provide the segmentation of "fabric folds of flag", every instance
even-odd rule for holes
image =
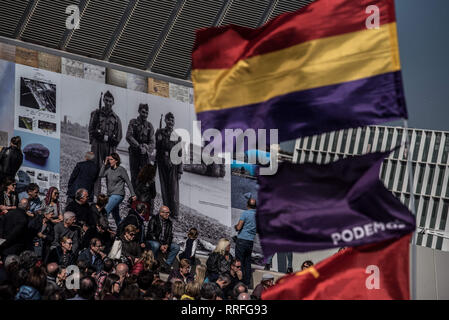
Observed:
[[[192,78],[194,86],[195,109],[203,131],[210,128],[221,130],[224,136],[224,129],[279,129],[279,141],[340,129],[380,123],[407,117],[400,69],[394,0],[318,0],[299,11],[283,14],[256,30],[233,25],[199,30],[196,34],[196,41],[192,56]],[[378,6],[380,15],[380,25],[378,29],[367,29],[366,22],[370,15],[365,9],[371,5]]]
[[[282,162],[279,167],[277,174],[272,176],[259,176],[258,206],[256,215],[257,227],[264,255],[268,256],[277,252],[304,252],[329,248],[362,245],[399,237],[415,230],[415,217],[384,185],[379,179],[379,173],[382,161],[390,152],[379,152],[360,156],[352,156],[332,163],[320,165],[311,163],[297,164]]]
[[[287,275],[279,279],[275,285],[262,293],[262,300],[391,300],[410,300],[409,279],[409,246],[411,235],[406,235],[398,239],[387,240],[382,242],[343,250],[317,264],[303,271]]]

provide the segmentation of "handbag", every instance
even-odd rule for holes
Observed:
[[[110,252],[108,256],[109,258],[114,260],[118,260],[121,258],[122,250],[122,244],[121,240],[117,239],[114,242]]]

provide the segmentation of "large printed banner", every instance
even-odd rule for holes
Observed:
[[[87,151],[95,151],[95,142],[92,132],[109,125],[114,126],[113,133],[108,139],[117,139],[117,149],[123,164],[131,178],[130,163],[136,159],[126,137],[131,124],[139,115],[139,105],[146,104],[150,107],[148,119],[155,132],[166,127],[166,114],[171,113],[174,119],[174,128],[184,142],[186,131],[190,136],[191,143],[193,131],[198,135],[201,131],[193,122],[196,118],[192,102],[188,95],[190,90],[172,90],[172,98],[143,93],[131,86],[127,89],[103,83],[97,79],[88,79],[80,77],[74,72],[67,72],[68,64],[62,64],[62,74],[0,60],[0,136],[2,145],[6,146],[13,135],[21,136],[24,161],[17,178],[21,187],[31,182],[38,183],[43,197],[50,186],[60,187],[61,199],[64,208],[66,197],[68,179],[77,162],[84,160],[84,156]],[[223,165],[216,170],[211,170],[204,164],[193,166],[185,162],[178,181],[171,181],[170,192],[176,192],[179,196],[178,215],[175,221],[175,238],[182,241],[190,227],[198,227],[201,242],[199,250],[210,251],[220,237],[231,237],[231,171],[229,165]],[[112,123],[92,123],[92,117],[105,107],[105,95],[112,98],[112,109],[114,116]],[[157,194],[154,207],[155,213],[163,203],[161,195],[161,180],[158,173],[156,177]],[[127,211],[127,201],[123,201],[120,214],[125,215]],[[100,191],[106,192],[104,181]],[[154,152],[150,157],[154,162],[155,156]],[[130,197],[128,190],[125,200]]]

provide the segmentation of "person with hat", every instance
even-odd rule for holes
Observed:
[[[274,277],[272,274],[268,273],[264,273],[261,281],[255,288],[251,296],[254,299],[260,300],[263,292],[274,285]]]

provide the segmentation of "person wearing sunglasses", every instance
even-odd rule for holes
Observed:
[[[49,207],[53,208],[53,214],[51,218],[51,222],[55,224],[60,222],[63,220],[63,216],[59,201],[59,192],[58,188],[54,187],[50,187],[46,195],[44,202],[47,208]]]
[[[122,244],[122,251],[121,255],[125,257],[130,261],[132,266],[140,258],[142,253],[142,249],[138,240],[137,239],[136,234],[138,233],[138,229],[134,225],[130,224],[124,228],[124,234],[120,237]]]
[[[47,264],[54,262],[56,262],[60,267],[65,268],[71,265],[75,265],[76,261],[76,257],[73,251],[73,240],[66,236],[65,236],[60,239],[59,245],[50,251],[47,261]]]

